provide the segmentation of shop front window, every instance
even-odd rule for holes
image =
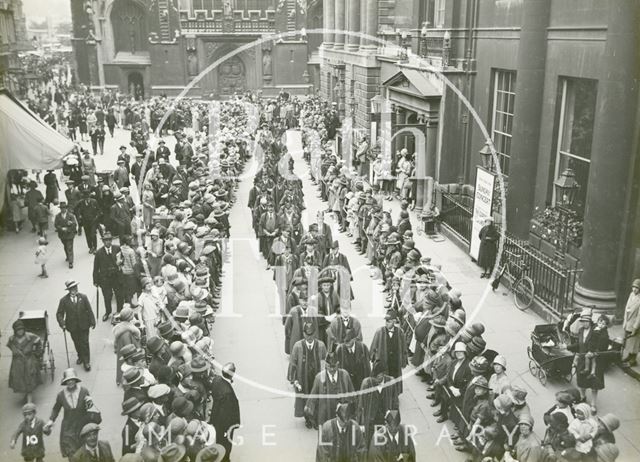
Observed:
[[[561,78],[558,93],[558,103],[560,107],[558,123],[558,131],[555,173],[555,180],[568,168],[572,169],[579,187],[572,207],[579,215],[583,215],[587,191],[591,153],[597,93],[597,81],[591,79],[569,78]],[[553,199],[555,204],[555,190]]]

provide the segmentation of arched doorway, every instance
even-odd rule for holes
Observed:
[[[128,75],[128,94],[135,97],[136,100],[144,99],[144,82],[142,74],[139,72],[130,72]]]
[[[244,64],[238,56],[233,56],[219,65],[217,70],[218,76],[218,93],[222,95],[231,95],[237,92],[243,92],[246,88],[246,72]]]

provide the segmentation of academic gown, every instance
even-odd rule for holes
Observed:
[[[349,420],[343,427],[344,434],[341,432],[336,417],[324,423],[320,429],[320,437],[316,452],[316,462],[364,462],[365,460],[367,447],[365,437],[360,427],[355,420]]]
[[[371,372],[369,358],[369,352],[367,346],[360,341],[355,341],[353,348],[353,352],[351,352],[345,344],[338,345],[336,349],[336,353],[340,362],[340,366],[348,372],[355,389],[359,389],[363,381],[366,377],[369,377]]]
[[[299,391],[297,389],[295,393],[310,394],[314,383],[315,378],[321,368],[321,363],[326,356],[327,352],[325,345],[321,341],[315,340],[312,349],[308,348],[304,340],[299,340],[293,347],[290,354],[287,378],[292,384],[297,380],[303,389]],[[296,396],[294,407],[294,417],[304,417],[304,409],[307,402],[306,398]]]
[[[376,331],[370,349],[371,362],[374,364],[378,361],[380,361],[384,371],[389,375],[396,378],[402,376],[402,370],[408,363],[408,358],[405,337],[403,331],[394,326],[392,338],[390,340],[386,327],[383,326]],[[392,364],[389,363],[388,354],[388,346],[390,341],[397,342],[397,360]],[[399,393],[402,393],[402,380],[397,383]]]
[[[371,439],[369,450],[369,460],[373,462],[396,462],[400,460],[404,462],[416,462],[416,455],[413,441],[409,434],[405,425],[400,424],[397,435],[395,437],[389,434],[387,429],[384,430],[384,435],[380,435],[378,442],[375,437]],[[400,455],[407,455],[409,459],[400,459]]]
[[[327,334],[327,345],[328,351],[332,351],[335,343],[343,343],[346,330],[349,328],[355,331],[357,340],[362,341],[363,339],[360,321],[352,316],[348,316],[346,326],[342,316],[336,316],[331,322],[326,332]],[[353,385],[357,386],[360,384],[355,384]]]
[[[388,410],[399,410],[399,400],[397,387],[393,386],[384,386],[394,378],[388,375],[384,375],[379,385],[375,377],[368,377],[363,380],[360,390],[362,393],[358,396],[357,413],[357,417],[360,424],[365,427],[367,438],[369,442],[374,432],[375,425],[384,425],[384,416]]]
[[[335,385],[331,383],[326,370],[321,371],[316,375],[310,395],[331,395],[326,398],[311,398],[307,400],[305,411],[309,416],[313,416],[318,425],[323,425],[326,421],[335,417],[336,409],[337,404],[345,402],[351,403],[354,398],[339,397],[334,397],[355,391],[348,372],[343,369],[339,368],[336,370],[337,378]]]
[[[285,322],[285,353],[290,354],[295,344],[296,343],[304,338],[304,334],[303,329],[304,323],[309,322],[313,324],[316,333],[314,337],[318,338],[318,316],[317,312],[313,307],[309,306],[305,310],[299,305],[292,308]]]

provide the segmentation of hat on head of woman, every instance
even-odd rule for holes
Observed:
[[[603,416],[597,418],[604,426],[608,431],[612,433],[620,427],[620,421],[618,417],[611,413],[609,413]]]
[[[595,446],[595,454],[596,452],[598,462],[615,462],[619,455],[619,450],[617,446],[613,443],[608,443],[608,442]]]
[[[529,426],[531,428],[533,428],[534,424],[534,420],[532,416],[528,413],[524,413],[520,415],[518,422],[518,424],[525,424]]]
[[[496,364],[501,365],[506,371],[506,368],[507,362],[505,357],[501,355],[497,355],[494,359],[492,363],[492,365],[494,365]]]

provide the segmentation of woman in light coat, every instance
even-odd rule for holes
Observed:
[[[623,355],[624,364],[630,366],[636,365],[636,356],[640,348],[640,279],[634,279],[632,286],[632,290],[630,294],[625,308],[623,326],[625,333],[625,339]]]

